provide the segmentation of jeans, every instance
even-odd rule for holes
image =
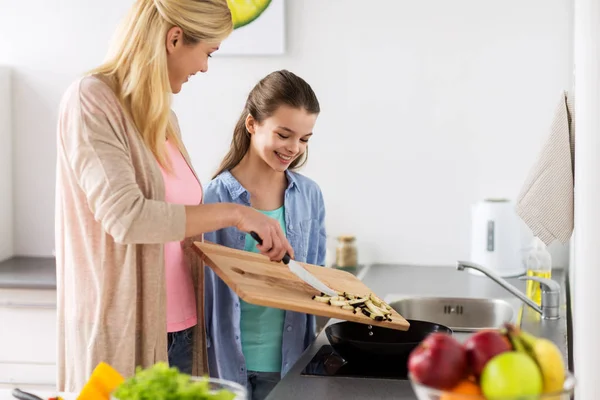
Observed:
[[[180,372],[192,375],[193,353],[193,331],[194,327],[189,328],[181,331],[168,333],[168,359],[170,367],[177,367]]]
[[[248,400],[264,400],[280,380],[282,375],[278,372],[266,372],[248,371],[248,379],[247,384],[248,396]]]

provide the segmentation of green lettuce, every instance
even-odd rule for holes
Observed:
[[[115,391],[113,395],[116,399],[123,400],[229,400],[235,399],[235,394],[228,390],[223,389],[215,392],[209,392],[209,384],[207,379],[191,380],[189,375],[181,373],[174,367],[169,367],[167,363],[161,362],[149,368],[145,369],[138,367],[135,375],[125,380]]]

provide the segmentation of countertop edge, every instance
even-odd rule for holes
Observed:
[[[56,261],[54,257],[15,256],[0,262],[0,289],[13,289],[52,290],[56,290]]]

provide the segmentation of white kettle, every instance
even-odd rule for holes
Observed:
[[[516,213],[514,203],[507,199],[487,199],[473,204],[471,212],[471,253],[470,260],[492,270],[502,277],[510,277],[522,275],[526,271],[521,252],[522,247],[521,228],[521,221]],[[467,269],[471,273],[477,275],[483,275],[482,273],[473,269]]]

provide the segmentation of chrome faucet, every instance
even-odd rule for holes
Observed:
[[[552,320],[559,319],[560,289],[560,285],[555,281],[551,279],[542,278],[530,276],[523,276],[518,279],[523,280],[531,280],[539,282],[542,290],[541,301],[541,307],[539,306],[522,292],[497,274],[481,265],[472,262],[464,261],[457,261],[457,270],[462,271],[469,268],[479,271],[487,276],[539,313],[543,319],[547,319]]]

